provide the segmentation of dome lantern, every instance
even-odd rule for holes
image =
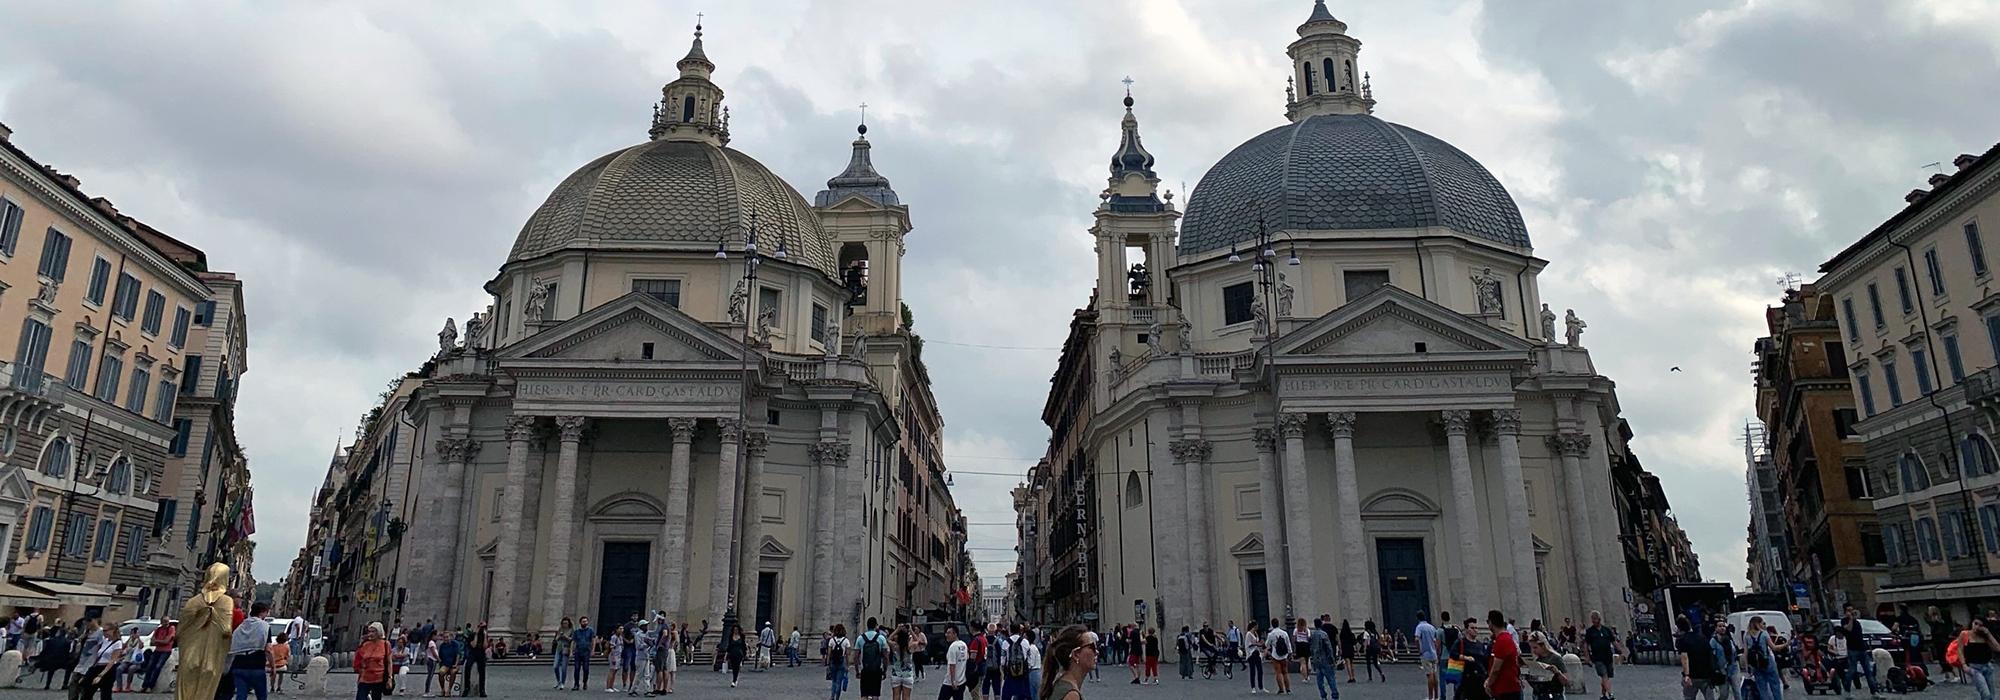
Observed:
[[[1297,91],[1288,95],[1286,117],[1295,122],[1313,116],[1327,114],[1370,114],[1375,103],[1356,62],[1361,42],[1347,34],[1347,25],[1334,17],[1326,7],[1323,0],[1316,0],[1311,15],[1297,30],[1300,38],[1287,47]]]
[[[715,67],[704,52],[702,24],[697,23],[690,50],[676,65],[680,72],[679,78],[663,86],[661,101],[655,105],[649,136],[655,140],[694,140],[720,146],[728,143],[729,137],[726,110],[721,105],[725,93],[710,80]]]

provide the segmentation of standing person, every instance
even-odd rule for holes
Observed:
[[[267,673],[268,663],[266,648],[270,636],[269,603],[258,602],[252,605],[249,616],[237,626],[232,636],[229,650],[231,675],[236,700],[244,700],[253,689],[259,700],[266,700],[268,694]],[[372,627],[379,636],[380,628],[378,624]]]
[[[79,689],[75,696],[81,700],[87,700],[94,691],[102,700],[111,700],[116,680],[115,670],[126,655],[125,641],[114,634],[105,634],[100,644],[88,653],[82,664],[84,668],[77,682]],[[243,696],[239,685],[238,700]]]
[[[1827,638],[1825,659],[1831,677],[1837,681],[1840,692],[1844,695],[1853,690],[1856,679],[1851,678],[1847,670],[1847,654],[1846,637],[1836,628]]]
[[[560,621],[558,629],[551,645],[552,665],[555,681],[554,689],[562,690],[566,684],[570,653],[574,641],[573,637],[574,629],[572,619],[565,615]]]
[[[747,652],[747,645],[743,629],[739,626],[732,629],[730,638],[726,645],[727,667],[731,676],[730,687],[734,688],[738,686],[741,671]]]
[[[605,637],[610,646],[606,659],[608,671],[605,692],[609,693],[614,692],[623,670],[625,634],[616,624],[605,629]]]
[[[1346,682],[1351,683],[1356,682],[1355,668],[1356,656],[1356,650],[1358,639],[1347,620],[1343,619],[1340,626],[1340,636],[1339,641],[1341,658],[1346,668]]]
[[[1245,649],[1244,659],[1248,674],[1251,694],[1265,693],[1263,678],[1264,664],[1264,641],[1260,626],[1253,620],[1250,624],[1244,637]]]
[[[1926,609],[1926,620],[1928,632],[1927,639],[1930,645],[1932,658],[1938,660],[1942,667],[1946,650],[1951,641],[1959,637],[1960,630],[1950,617],[1942,613],[1938,607],[1934,605]],[[1946,672],[1947,679],[1952,674]]]
[[[846,637],[844,624],[836,623],[831,628],[825,642],[824,660],[827,667],[827,679],[830,684],[830,700],[839,700],[847,682],[848,658],[852,645]]]
[[[1386,673],[1380,663],[1384,652],[1384,642],[1372,619],[1364,622],[1364,643],[1362,651],[1366,658],[1367,665],[1366,670],[1368,679],[1376,679],[1380,682],[1386,682]]]
[[[1625,653],[1615,632],[1602,624],[1602,616],[1599,611],[1593,610],[1588,615],[1588,626],[1582,633],[1582,643],[1585,648],[1588,660],[1600,681],[1600,700],[1615,700],[1613,693],[1613,678],[1615,674],[1615,660],[1617,655]]]
[[[874,700],[880,697],[882,681],[886,673],[888,662],[889,641],[879,628],[879,621],[871,616],[866,622],[866,626],[857,643],[859,654],[858,666],[861,686],[860,697],[864,700]]]
[[[766,671],[772,667],[773,654],[777,641],[777,635],[770,622],[766,620],[758,634],[758,648],[755,666],[756,671]]]
[[[1508,627],[1506,617],[1499,610],[1490,610],[1488,616],[1488,624],[1495,630],[1491,653],[1491,661],[1484,687],[1487,694],[1495,700],[1521,700],[1523,691],[1520,675],[1520,662],[1521,648]]]
[[[380,622],[371,622],[365,630],[363,640],[354,653],[353,664],[357,677],[356,700],[379,700],[392,689],[391,684],[393,678],[390,666],[391,648]],[[243,700],[244,684],[238,680],[237,700]]]
[[[1553,647],[1546,632],[1542,631],[1534,631],[1529,634],[1530,652],[1534,661],[1547,668],[1553,674],[1549,679],[1530,682],[1534,689],[1534,698],[1543,699],[1562,700],[1569,681],[1568,670],[1561,655]]]
[[[911,694],[917,679],[917,664],[914,658],[914,649],[919,646],[910,632],[909,626],[905,624],[897,627],[890,639],[890,657],[888,663],[888,678],[892,700],[911,700]]]
[[[1714,690],[1717,700],[1730,700],[1737,692],[1739,685],[1737,672],[1740,653],[1736,644],[1733,626],[1722,624],[1715,624],[1710,642],[1715,664],[1715,672],[1711,684]]]
[[[1158,669],[1162,650],[1156,627],[1148,627],[1142,641],[1142,645],[1144,653],[1144,670],[1142,683],[1159,684]]]
[[[439,697],[452,697],[456,686],[458,671],[463,662],[465,651],[461,640],[447,629],[440,642],[434,630],[429,635],[437,649],[438,667]]]
[[[1233,665],[1242,658],[1243,650],[1243,637],[1234,620],[1230,620],[1224,635],[1224,640],[1226,648],[1226,653],[1224,661],[1224,672],[1226,678],[1233,678]]]
[[[1335,645],[1330,621],[1324,619],[1310,631],[1307,652],[1309,657],[1312,675],[1322,700],[1336,700],[1339,696],[1338,682],[1335,675],[1336,663]]]
[[[434,637],[423,635],[420,627],[417,635],[424,640],[418,644],[420,662],[425,667],[425,683],[422,697],[434,697],[432,687],[437,668],[439,664],[439,649]],[[561,689],[560,685],[555,689]]]
[[[984,672],[987,635],[971,628],[967,628],[971,638],[966,642],[968,646],[968,664],[967,668],[968,678],[966,692],[976,700],[982,697],[982,684],[984,680]],[[992,628],[989,623],[988,632]]]
[[[1024,635],[1024,624],[1016,622],[1013,626],[1010,635],[1002,642],[1000,655],[1003,680],[1001,688],[1001,700],[1029,700],[1031,693],[1028,677],[1029,664],[1027,660],[1030,655]]]
[[[1179,676],[1183,680],[1192,680],[1195,664],[1195,655],[1198,643],[1190,631],[1189,627],[1184,625],[1176,639],[1175,645],[1177,656],[1177,664]]]
[[[1003,668],[1006,660],[1004,656],[1006,635],[1009,630],[1003,625],[989,625],[986,644],[987,660],[980,690],[981,695],[989,700],[993,698],[1004,698]]]
[[[969,654],[967,644],[958,637],[957,626],[951,624],[945,628],[946,642],[946,650],[944,656],[944,672],[937,700],[963,700],[965,688],[968,684],[967,666]]]
[[[1305,616],[1295,617],[1292,638],[1290,670],[1298,675],[1299,680],[1305,680],[1310,673],[1309,657],[1310,647],[1310,634]]]
[[[1271,622],[1271,632],[1268,633],[1265,644],[1265,652],[1270,661],[1278,694],[1288,694],[1291,690],[1288,667],[1293,645],[1292,637],[1284,628],[1280,620],[1273,618]]]
[[[290,652],[288,633],[280,632],[274,642],[266,646],[266,667],[267,685],[279,694],[283,694],[283,674],[289,666]]]
[[[1021,643],[1025,645],[1028,661],[1029,693],[1035,693],[1042,687],[1043,661],[1041,650],[1037,643],[1036,633],[1031,627],[1023,634]]]
[[[923,679],[926,663],[931,661],[927,634],[922,627],[911,627],[912,636],[914,676],[913,680],[919,681]]]
[[[1879,692],[1878,685],[1874,676],[1875,670],[1873,658],[1866,645],[1861,626],[1857,617],[1855,605],[1845,605],[1842,619],[1837,632],[1845,636],[1848,650],[1848,654],[1845,663],[1850,678],[1856,675],[1865,678],[1872,697]],[[1854,688],[1858,689],[1860,683],[1856,683]]]
[[[679,662],[678,652],[680,641],[679,629],[669,622],[662,625],[661,635],[656,652],[659,658],[655,665],[655,673],[657,677],[655,681],[657,692],[663,694],[671,694],[675,692],[674,688]]]
[[[59,622],[47,628],[47,638],[42,640],[40,652],[37,656],[36,667],[45,673],[44,690],[50,690],[54,673],[61,669],[65,674],[65,682],[58,689],[67,687],[69,682],[69,670],[72,664],[69,657],[72,645],[72,639],[69,634],[69,630]]]
[[[638,662],[641,657],[638,636],[635,632],[633,624],[629,622],[618,630],[617,634],[621,643],[619,650],[620,654],[619,666],[622,674],[619,682],[628,690],[634,686],[638,670]]]
[[[595,635],[588,616],[580,616],[572,640],[573,665],[571,684],[571,691],[581,690],[589,687],[589,673]]]
[[[1083,700],[1082,687],[1086,676],[1096,668],[1099,645],[1097,635],[1081,625],[1071,625],[1059,631],[1050,640],[1046,657],[1042,664],[1049,672],[1042,684],[1035,688],[1035,700]]]
[[[1717,672],[1714,653],[1705,637],[1695,628],[1686,614],[1677,615],[1676,624],[1679,634],[1675,643],[1682,672],[1681,682],[1683,700],[1693,700],[1697,695],[1713,700],[1712,680]],[[1496,657],[1501,653],[1500,645],[1495,644],[1494,653]]]
[[[635,635],[637,670],[627,695],[637,696],[643,688],[647,694],[652,694],[658,686],[653,668],[656,650],[655,644],[658,640],[657,631],[649,621],[642,621]]]
[[[1438,671],[1442,644],[1440,631],[1432,624],[1426,612],[1419,610],[1417,616],[1419,621],[1413,632],[1414,643],[1418,646],[1417,651],[1421,668],[1426,677],[1427,691],[1427,700],[1438,700],[1440,689]]]
[[[147,693],[153,692],[156,687],[162,671],[173,650],[178,626],[175,621],[169,620],[155,629],[151,642],[151,652],[146,656],[141,691]],[[36,618],[28,618],[32,621]]]
[[[795,626],[787,638],[787,646],[786,651],[789,667],[797,667],[801,664],[800,653],[800,649],[802,641],[802,636],[797,626]]]
[[[1962,646],[1960,652],[1964,667],[1964,675],[1974,689],[1977,700],[1995,700],[1993,659],[1995,650],[2000,650],[2000,642],[1980,619],[1974,618],[1970,624],[1969,637]]]
[[[465,681],[463,687],[467,697],[472,697],[476,673],[477,697],[487,697],[486,678],[486,669],[489,650],[488,646],[487,623],[482,620],[471,634],[466,657]]]
[[[1782,649],[1782,643],[1773,639],[1761,616],[1752,616],[1747,627],[1743,652],[1744,665],[1757,689],[1760,700],[1782,700],[1782,691],[1780,685],[1778,655]]]
[[[1131,679],[1130,684],[1140,684],[1142,680],[1143,661],[1144,657],[1143,641],[1137,624],[1125,626],[1121,633],[1125,640],[1122,655],[1131,673]]]

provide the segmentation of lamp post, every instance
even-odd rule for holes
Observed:
[[[1265,356],[1263,368],[1272,398],[1271,427],[1274,433],[1279,433],[1282,403],[1279,396],[1280,386],[1275,365],[1275,341],[1279,334],[1279,308],[1275,302],[1280,298],[1277,282],[1278,257],[1276,247],[1279,236],[1270,232],[1261,213],[1257,219],[1251,255],[1251,269],[1262,299],[1266,326],[1262,334],[1263,346],[1257,350]],[[1281,233],[1287,248],[1284,266],[1295,267],[1302,264],[1296,252],[1296,244],[1289,233]],[[1292,600],[1285,600],[1282,616],[1288,626],[1296,618]],[[1228,262],[1236,264],[1243,262],[1243,257],[1236,245],[1232,244]],[[1290,561],[1281,550],[1278,561]],[[1292,594],[1292,586],[1286,585],[1287,597]],[[1288,541],[1281,548],[1288,549]]]
[[[752,328],[761,325],[766,314],[775,314],[778,310],[757,308],[754,314],[750,313],[751,301],[759,297],[758,272],[767,257],[758,247],[758,214],[753,210],[748,213],[749,224],[746,230],[740,252],[744,260],[742,277],[739,282],[744,291],[743,344],[739,370],[740,381],[738,422],[739,436],[747,424],[750,395],[755,385],[750,376],[749,359],[754,350]],[[722,621],[721,637],[717,647],[717,662],[739,622],[736,597],[741,527],[731,527],[730,553],[719,564],[728,567],[727,601]],[[768,258],[783,261],[789,256],[781,237]],[[719,239],[714,257],[720,261],[729,258],[725,240]],[[738,449],[736,453],[736,473],[742,474],[742,462],[747,456],[747,450]],[[735,488],[732,483],[717,488]]]

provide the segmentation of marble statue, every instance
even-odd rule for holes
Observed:
[[[1556,334],[1555,325],[1557,318],[1556,314],[1549,307],[1547,303],[1541,304],[1540,317],[1542,336],[1545,343],[1553,343]]]
[[[235,601],[224,591],[231,567],[219,562],[208,566],[202,588],[184,604],[180,612],[176,646],[181,655],[178,669],[179,683],[176,690],[177,700],[212,700],[222,675],[228,667],[227,657],[231,639]]]
[[[1494,275],[1490,268],[1484,268],[1472,278],[1477,296],[1478,309],[1481,314],[1500,313],[1502,304],[1501,295],[1501,283]]]
[[[1114,347],[1110,350],[1108,358],[1111,375],[1115,378],[1121,376],[1123,368],[1123,355],[1120,348]]]
[[[830,319],[825,323],[824,332],[826,339],[824,345],[824,356],[829,359],[838,357],[840,353],[841,333],[840,325],[837,319]]]
[[[776,308],[765,309],[758,315],[757,324],[757,336],[760,341],[767,346],[771,345],[772,330],[775,323]]]
[[[524,308],[525,318],[531,321],[544,320],[547,316],[547,309],[550,293],[550,284],[543,282],[534,282],[527,298]]]
[[[1568,346],[1572,348],[1579,348],[1581,335],[1588,325],[1575,314],[1573,309],[1566,309],[1566,341]]]
[[[485,329],[486,321],[485,317],[481,312],[476,312],[468,320],[465,325],[464,332],[465,347],[470,350],[477,350],[484,346],[482,337]]]
[[[1178,349],[1181,354],[1192,354],[1193,348],[1191,323],[1183,311],[1180,315],[1180,322],[1177,329]]]
[[[1251,309],[1254,323],[1253,332],[1253,337],[1265,337],[1269,332],[1268,312],[1264,309],[1264,303],[1260,300],[1253,303]]]
[[[440,346],[440,352],[448,352],[456,347],[458,335],[454,320],[448,316],[446,322],[438,335]]]
[[[744,280],[738,280],[729,297],[729,319],[732,324],[745,324],[745,318],[747,295]]]
[[[1148,326],[1146,342],[1153,354],[1164,354],[1163,345],[1163,327],[1156,314]]]
[[[1278,277],[1277,310],[1279,319],[1291,317],[1293,312],[1294,288],[1287,282],[1284,274],[1279,272]]]

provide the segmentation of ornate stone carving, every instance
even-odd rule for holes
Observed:
[[[469,350],[478,350],[484,347],[483,335],[487,324],[487,320],[483,313],[476,312],[468,320],[464,327],[464,347]]]
[[[1479,273],[1472,276],[1472,280],[1477,300],[1478,312],[1484,314],[1502,313],[1502,288],[1500,279],[1489,268],[1481,268]]]
[[[721,440],[726,443],[735,442],[739,439],[742,429],[742,421],[736,418],[719,418],[717,424]]]
[[[1492,427],[1495,433],[1502,435],[1518,435],[1521,427],[1521,412],[1516,409],[1500,409],[1492,411],[1491,416]]]
[[[828,359],[837,358],[840,354],[840,350],[842,338],[840,324],[837,319],[829,319],[824,326],[824,357]]]
[[[469,438],[461,437],[459,438],[445,438],[437,441],[436,448],[442,459],[447,462],[465,463],[470,462],[479,450],[479,443]]]
[[[1267,335],[1269,330],[1269,324],[1268,313],[1262,300],[1254,301],[1251,308],[1253,319],[1253,335],[1257,337],[1263,337]]]
[[[506,433],[509,441],[525,441],[532,438],[538,421],[537,416],[521,415],[508,417],[506,425]]]
[[[1580,433],[1560,433],[1548,436],[1550,448],[1563,456],[1572,457],[1582,457],[1587,453],[1591,443],[1591,438],[1588,434]]]
[[[843,441],[823,441],[813,445],[810,450],[812,458],[816,465],[827,468],[842,468],[846,466],[849,458],[851,447],[850,443]]]
[[[745,281],[739,279],[729,296],[728,316],[732,324],[745,324],[746,305],[747,301]]]
[[[762,310],[757,316],[757,337],[760,343],[767,347],[771,346],[772,331],[776,323],[776,308]]]
[[[1556,335],[1555,326],[1557,315],[1549,308],[1547,303],[1542,303],[1539,316],[1542,333],[1542,338],[1545,343],[1553,343]]]
[[[1263,453],[1275,452],[1277,440],[1276,432],[1270,428],[1255,428],[1252,433],[1253,443],[1258,452]]]
[[[691,441],[697,422],[695,418],[668,418],[667,422],[672,441],[677,443]]]
[[[587,418],[583,416],[557,416],[555,420],[562,441],[567,442],[577,441],[581,439],[582,433],[587,424]]]
[[[1199,463],[1206,462],[1212,454],[1212,443],[1204,439],[1182,439],[1170,442],[1170,449],[1177,462],[1194,462]]]
[[[440,346],[440,352],[448,352],[456,347],[457,343],[458,333],[453,318],[447,317],[445,324],[438,334],[438,338]]]
[[[769,445],[769,436],[766,431],[758,430],[749,430],[743,434],[744,448],[749,456],[755,457],[767,454]]]
[[[1123,368],[1123,355],[1120,348],[1114,347],[1110,351],[1108,357],[1109,371],[1114,381],[1122,376]]]
[[[1181,311],[1179,315],[1179,323],[1177,328],[1178,352],[1184,355],[1193,354],[1192,325],[1185,312]]]
[[[1459,409],[1441,410],[1441,418],[1446,434],[1463,436],[1467,433],[1470,425],[1470,411]]]
[[[1282,413],[1279,417],[1279,431],[1284,439],[1302,439],[1310,418],[1309,414],[1301,413]]]
[[[530,291],[523,307],[525,319],[530,322],[546,320],[548,312],[548,306],[552,283],[540,281],[531,282]]]
[[[1329,435],[1334,438],[1352,438],[1354,427],[1358,416],[1356,412],[1346,411],[1344,412],[1334,412],[1327,414]]]
[[[1282,319],[1292,317],[1295,291],[1293,287],[1287,282],[1284,273],[1280,272],[1277,276],[1278,282],[1277,305],[1277,316]]]
[[[1580,348],[1580,339],[1584,329],[1587,328],[1587,324],[1576,315],[1573,309],[1566,309],[1565,323],[1566,327],[1566,343],[1569,348]]]
[[[1148,324],[1146,343],[1153,354],[1158,355],[1164,354],[1163,345],[1163,327],[1156,311],[1152,321]]]

